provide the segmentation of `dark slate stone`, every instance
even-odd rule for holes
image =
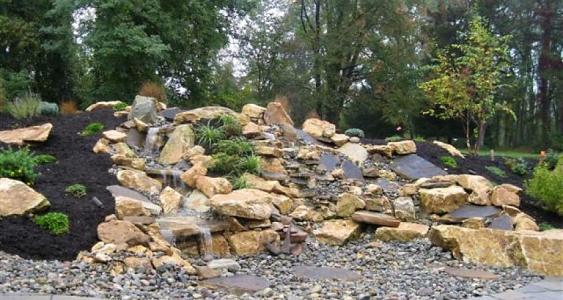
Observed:
[[[353,179],[362,180],[363,182],[364,178],[361,169],[355,164],[352,161],[348,160],[344,160],[341,166],[344,172],[344,177],[348,179]]]
[[[502,215],[498,217],[497,217],[491,221],[491,224],[487,227],[493,229],[509,230],[513,230],[513,221],[511,217],[507,215]]]
[[[345,269],[326,267],[304,266],[298,266],[293,269],[295,276],[301,278],[305,278],[315,280],[323,280],[332,279],[348,281],[356,281],[362,279],[362,277],[359,273]]]
[[[426,177],[427,178],[440,175],[447,175],[447,172],[446,172],[428,161],[419,156],[415,154],[411,154],[409,155],[403,156],[396,159],[391,162],[391,168],[394,172],[403,177],[408,179],[413,180]]]
[[[339,166],[341,161],[340,160],[337,156],[329,153],[323,153],[320,158],[319,163],[318,163],[320,168],[322,168],[328,172],[331,172]]]
[[[111,185],[113,186],[108,186],[106,189],[112,194],[114,198],[120,196],[130,198],[137,200],[148,202],[150,202],[148,198],[142,194],[134,190],[117,185]]]
[[[461,220],[470,218],[474,217],[487,218],[494,216],[500,213],[500,209],[493,206],[485,206],[469,205],[465,205],[446,215],[451,218]]]
[[[209,285],[224,288],[234,293],[240,294],[245,293],[254,293],[269,287],[270,283],[267,279],[260,277],[249,275],[236,275],[228,277],[221,277],[204,280],[202,283],[205,285]]]
[[[386,193],[394,193],[398,192],[400,187],[397,183],[393,182],[390,181],[384,178],[378,178],[377,180],[376,178],[375,184],[379,185]]]
[[[168,108],[160,112],[159,115],[163,117],[167,120],[169,121],[173,121],[176,115],[181,112],[182,112],[186,111],[176,107],[171,107],[173,108]]]
[[[126,140],[126,144],[131,147],[137,147],[139,148],[144,147],[146,136],[146,134],[144,134],[140,133],[137,129],[134,128],[130,128],[128,132]]]
[[[296,129],[295,128],[298,139],[302,141],[303,143],[308,144],[320,144],[320,142],[309,134],[300,129]]]

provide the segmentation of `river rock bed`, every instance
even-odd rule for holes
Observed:
[[[459,261],[453,258],[451,254],[431,245],[428,240],[417,240],[407,243],[372,243],[373,237],[370,232],[358,239],[340,247],[325,246],[312,239],[307,242],[308,251],[299,256],[261,254],[256,256],[235,258],[242,268],[236,274],[228,273],[223,276],[246,275],[258,276],[269,281],[269,287],[253,293],[232,293],[228,290],[207,285],[195,276],[176,270],[129,273],[113,276],[107,267],[99,264],[93,265],[78,262],[34,261],[0,252],[0,293],[34,293],[88,296],[117,299],[283,299],[457,299],[498,293],[506,290],[518,288],[542,278],[520,268],[500,268],[480,266]],[[355,272],[359,279],[347,281],[330,279],[322,280],[311,280],[296,276],[295,267],[311,266],[341,268],[345,272]],[[495,279],[484,279],[457,277],[444,271],[446,267],[487,271],[499,277]],[[203,262],[194,261],[194,266]]]

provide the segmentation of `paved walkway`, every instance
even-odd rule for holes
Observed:
[[[541,281],[531,284],[519,289],[505,292],[491,296],[478,297],[470,298],[470,300],[563,300],[563,277],[556,278],[547,278]],[[5,294],[0,294],[0,300],[103,300],[98,298],[92,298],[68,296],[56,295]]]

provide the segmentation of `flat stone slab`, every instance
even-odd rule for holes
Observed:
[[[354,281],[362,279],[362,277],[359,273],[345,269],[326,267],[304,266],[298,266],[293,269],[295,276],[314,280],[330,280],[332,279],[348,281]]]
[[[148,198],[142,194],[136,191],[122,186],[116,185],[111,185],[113,186],[108,186],[106,189],[111,193],[114,198],[120,197],[124,197],[133,199],[146,202],[150,202]]]
[[[449,218],[451,219],[460,221],[466,219],[476,217],[483,218],[487,218],[492,217],[500,213],[500,209],[493,206],[485,206],[469,205],[465,205],[461,207],[444,216],[445,218]]]
[[[328,172],[332,172],[334,170],[339,166],[341,162],[339,158],[335,155],[328,153],[323,153],[320,158],[319,162],[319,166]]]
[[[447,172],[436,166],[430,162],[415,154],[411,154],[404,156],[400,157],[393,160],[390,165],[392,170],[399,175],[405,178],[412,180],[423,178],[430,178],[434,176],[443,175],[447,175]]]
[[[202,234],[202,229],[207,228],[211,233],[224,231],[229,228],[229,224],[225,221],[213,220],[206,220],[192,216],[173,216],[171,217],[164,217],[156,219],[157,222],[162,230],[171,232],[175,238],[183,238]]]
[[[261,277],[249,275],[237,275],[229,277],[221,277],[209,279],[200,282],[204,285],[208,285],[226,289],[234,293],[254,293],[269,287],[271,283],[266,279]]]
[[[295,129],[298,139],[300,139],[303,143],[308,144],[321,144],[319,141],[309,134],[300,129],[295,128]]]
[[[173,108],[168,108],[160,112],[159,115],[163,117],[168,121],[173,121],[177,114],[186,111],[176,107],[171,107]]]
[[[364,179],[361,169],[355,164],[352,161],[348,160],[344,160],[341,166],[344,172],[344,177],[348,179],[355,179],[363,181]]]
[[[480,270],[460,268],[446,267],[443,271],[453,276],[460,277],[469,278],[473,278],[487,280],[493,280],[498,278],[499,276],[492,273]]]
[[[502,215],[492,220],[490,225],[487,227],[493,229],[509,230],[509,231],[513,230],[513,221],[511,217],[507,215]]]
[[[377,180],[376,178],[375,184],[379,185],[383,190],[385,192],[390,193],[394,193],[399,191],[400,186],[396,183],[390,181],[384,178],[378,178]]]
[[[391,216],[385,214],[369,211],[362,210],[364,211],[356,211],[352,216],[352,220],[360,223],[364,223],[383,226],[394,227],[398,227],[401,222],[397,219]]]

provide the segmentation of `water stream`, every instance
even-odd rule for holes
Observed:
[[[151,156],[157,153],[158,151],[158,136],[160,129],[160,127],[150,127],[148,130],[145,142],[144,149],[144,155]]]
[[[201,246],[202,252],[202,256],[204,260],[208,261],[213,259],[212,248],[212,237],[211,232],[209,228],[205,226],[199,226],[200,236]]]

